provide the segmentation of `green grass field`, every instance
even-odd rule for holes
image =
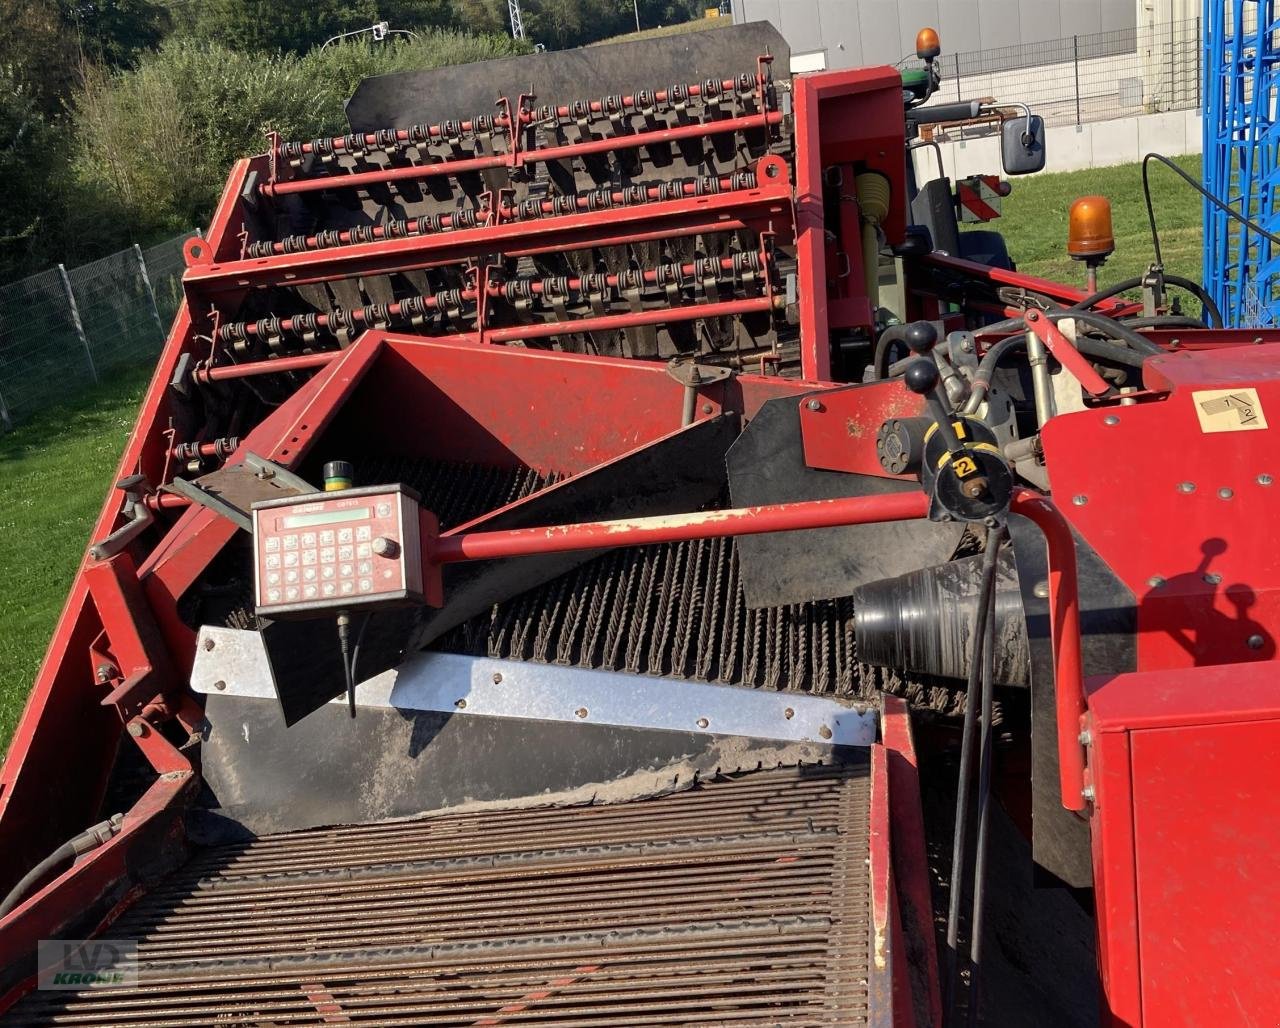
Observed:
[[[149,374],[145,369],[123,371],[111,382],[32,419],[0,439],[0,576],[5,586],[0,592],[0,750],[7,745],[45,650],[132,426]]]
[[[0,439],[0,571],[5,587],[0,593],[0,749],[7,744],[47,644],[132,425],[147,379],[147,371],[122,372],[113,382],[30,421]],[[1067,212],[1074,197],[1099,192],[1113,199],[1117,253],[1102,271],[1103,284],[1142,273],[1151,257],[1137,165],[1116,168],[1040,176],[1017,181],[1012,195],[1005,202],[1005,217],[991,226],[1004,232],[1018,266],[1028,273],[1082,283],[1084,270],[1065,256]],[[1197,196],[1166,169],[1152,170],[1167,268],[1199,281],[1200,208]],[[1195,170],[1197,158],[1185,158],[1184,167]]]
[[[1068,214],[1072,201],[1081,196],[1100,193],[1112,202],[1116,252],[1099,271],[1100,286],[1141,275],[1154,257],[1142,190],[1139,164],[1013,179],[1013,193],[1004,200],[1003,217],[987,227],[1003,232],[1020,271],[1083,286],[1086,268],[1066,255]],[[1173,172],[1153,162],[1150,177],[1166,272],[1201,281],[1202,216],[1200,196]],[[1176,163],[1199,180],[1200,156],[1177,158]],[[1199,303],[1181,293],[1185,309],[1198,313]]]

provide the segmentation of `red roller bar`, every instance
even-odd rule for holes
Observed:
[[[662,307],[651,310],[596,317],[499,328],[486,331],[483,336],[487,342],[501,343],[570,334],[615,330],[717,317],[725,317],[770,310],[785,305],[785,300],[780,297],[763,296],[747,299],[677,307]]]
[[[352,144],[372,149],[385,149],[391,146],[406,146],[424,144],[441,140],[509,129],[511,122],[509,115],[480,116],[452,123],[413,125],[406,129],[389,129],[366,133],[352,133],[340,136],[323,137],[311,141],[287,142],[278,145],[276,151],[279,158],[292,162],[302,156],[317,153],[321,155],[350,153]]]
[[[695,123],[647,132],[614,136],[555,147],[498,155],[447,161],[348,174],[263,183],[258,188],[263,195],[272,197],[374,185],[511,166],[572,158],[719,134],[765,128],[781,123],[783,116],[779,111]]]
[[[297,315],[278,320],[274,327],[280,333],[304,333],[336,327],[382,327],[384,311],[387,318],[413,318],[438,309],[448,300],[447,294],[421,294],[384,305],[371,304],[364,307],[335,309],[328,312],[309,315]],[[218,336],[220,343],[261,336],[269,338],[276,336],[265,327],[275,319],[266,318],[256,322],[235,322],[219,326]],[[477,298],[477,291],[473,289],[455,290],[458,301],[471,302]]]
[[[499,217],[508,220],[532,220],[544,217],[607,210],[612,208],[753,189],[759,184],[754,170],[743,170],[730,175],[668,182],[661,186],[637,187],[615,190],[603,189],[502,205],[498,210]],[[482,227],[489,223],[495,211],[487,205],[451,214],[422,216],[375,226],[363,226],[354,229],[322,231],[312,235],[295,235],[276,240],[258,240],[248,244],[244,253],[249,257],[270,256]]]
[[[645,93],[640,91],[619,96],[555,106],[543,106],[536,112],[524,112],[521,117],[526,122],[554,117],[561,120],[572,120],[583,114],[608,116],[616,114],[648,113],[654,105],[663,105],[681,102],[680,92],[684,92],[684,99],[714,99],[728,94],[752,92],[759,84],[759,74],[745,73],[738,78],[715,80],[672,87]]]
[[[784,161],[769,155],[756,164],[757,187],[705,195],[691,203],[685,200],[663,201],[526,221],[502,221],[480,228],[383,240],[372,243],[229,261],[198,260],[189,265],[183,280],[189,288],[236,290],[286,284],[294,286],[331,279],[438,266],[497,252],[509,257],[636,241],[756,228],[771,221],[781,243],[790,238],[792,195]]]
[[[491,281],[487,285],[487,293],[493,297],[507,298],[527,288],[529,293],[536,295],[554,291],[556,284],[571,292],[582,292],[585,279],[579,275],[557,280],[553,278],[519,278]],[[637,270],[636,274],[644,285],[653,286],[696,284],[700,269],[699,262],[687,262],[680,264],[671,264]],[[731,273],[737,270],[756,274],[761,270],[758,253],[745,251],[738,256],[753,259],[738,269],[738,257],[710,258],[713,265],[719,273]],[[602,274],[591,277],[611,289],[618,289],[624,274]],[[664,276],[679,276],[666,281]]]
[[[485,532],[465,532],[424,540],[427,565],[507,558],[625,546],[637,546],[700,539],[921,519],[927,516],[930,501],[924,493],[913,491],[866,497],[810,501],[675,515]],[[1084,810],[1084,750],[1078,738],[1085,709],[1081,649],[1078,585],[1074,542],[1067,521],[1048,498],[1027,488],[1016,489],[1010,511],[1028,518],[1042,530],[1048,547],[1050,625],[1055,664],[1056,715],[1062,804],[1069,810]]]
[[[476,227],[488,219],[491,211],[485,207],[458,213],[413,218],[384,225],[365,226],[359,229],[334,230],[310,235],[294,235],[276,241],[262,240],[251,242],[246,249],[247,256],[254,257],[276,255],[336,246],[354,245],[360,243]]]
[[[549,162],[553,160],[566,160],[578,156],[610,152],[620,149],[628,149],[691,138],[770,127],[781,123],[783,116],[779,111],[722,119],[716,119],[647,132],[608,137],[576,143],[521,152],[519,156],[521,163]]]
[[[194,380],[201,384],[262,375],[314,369],[325,366],[341,354],[340,349],[317,353],[252,362],[196,369],[193,374]]]
[[[571,203],[575,211],[595,211],[617,206],[635,206],[635,190],[643,190],[645,201],[655,201],[677,199],[670,194],[678,184],[681,197],[689,197],[754,188],[759,184],[754,171],[742,171],[733,174],[714,178],[709,177],[667,182],[662,186],[635,187],[631,189],[595,190],[583,193],[562,195],[547,199],[535,199],[516,204],[504,204],[501,209],[503,216],[525,219],[573,212],[561,209]]]

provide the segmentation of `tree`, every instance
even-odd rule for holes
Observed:
[[[340,33],[368,27],[379,20],[377,0],[309,0],[304,4],[281,3],[276,0],[204,0],[196,19],[196,31],[199,36],[237,50],[255,52],[289,52],[301,54]]]
[[[6,82],[22,94],[22,104],[31,104],[42,116],[53,117],[63,112],[63,100],[69,94],[77,79],[78,53],[55,0],[0,0],[0,65]]]
[[[172,26],[169,9],[151,0],[63,0],[63,17],[77,32],[80,49],[90,61],[115,67],[134,66],[139,53],[156,48]]]
[[[0,205],[0,283],[25,275],[36,255],[45,249],[41,236],[44,228],[43,213],[52,207],[49,186],[55,153],[61,148],[55,144],[54,131],[45,120],[30,89],[18,82],[4,69],[0,67],[0,181],[5,182],[5,202]]]

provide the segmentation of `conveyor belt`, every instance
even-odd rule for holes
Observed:
[[[869,936],[868,785],[865,767],[762,771],[668,796],[621,805],[479,812],[289,834],[206,851],[124,913],[107,935],[139,940],[142,965],[139,987],[29,994],[5,1024],[122,1026],[379,1024],[384,1025],[849,1025],[866,1021]]]

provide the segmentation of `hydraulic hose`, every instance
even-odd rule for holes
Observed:
[[[873,358],[873,368],[877,381],[890,377],[891,370],[888,364],[888,358],[890,347],[896,342],[905,344],[905,336],[908,325],[891,325],[882,332],[876,342]]]
[[[1185,277],[1165,273],[1164,278],[1165,283],[1179,287],[1189,292],[1199,300],[1209,317],[1211,326],[1217,328],[1222,328],[1224,324],[1221,313],[1213,299],[1199,283]],[[1143,283],[1142,277],[1134,277],[1114,284],[1086,297],[1071,307],[1070,310],[1088,310],[1104,300],[1109,299],[1131,289],[1141,288]]]
[[[1139,353],[1149,356],[1162,355],[1165,351],[1157,345],[1114,319],[1092,311],[1070,309],[1044,312],[1044,317],[1054,323],[1063,320],[1072,319],[1087,325],[1103,334],[1126,344]]]
[[[969,800],[969,784],[973,760],[973,731],[981,698],[979,692],[986,663],[986,641],[995,591],[997,559],[1003,538],[1003,528],[989,536],[982,566],[982,576],[973,630],[974,641],[967,683],[955,817],[946,939],[945,1011],[948,1023],[952,1022],[958,983],[958,955],[959,916],[962,898]]]
[[[9,892],[0,904],[0,920],[14,909],[47,877],[63,865],[104,844],[122,829],[123,814],[115,814],[108,820],[95,825],[61,845],[30,870]]]
[[[1203,322],[1190,316],[1178,315],[1164,315],[1160,316],[1124,318],[1123,323],[1126,327],[1138,330],[1146,328],[1159,328],[1176,329],[1181,328],[1200,329],[1204,327]]]
[[[990,814],[993,740],[992,735],[994,680],[995,620],[995,589],[989,600],[982,656],[982,694],[980,724],[980,757],[978,795],[978,830],[974,861],[974,878],[970,924],[970,972],[967,1017],[969,1028],[975,1028],[979,1012],[985,889],[989,843],[988,838]],[[991,546],[998,551],[1005,535],[1002,528],[994,537]]]

